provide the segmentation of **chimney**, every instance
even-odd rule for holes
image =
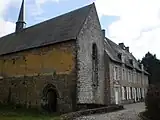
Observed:
[[[144,71],[144,66],[145,65],[141,64],[141,70]]]
[[[103,37],[104,39],[105,37],[105,29],[100,30],[102,31]]]
[[[125,47],[124,43],[119,43],[119,45],[123,50]]]
[[[22,0],[22,2],[19,15],[18,20],[16,23],[16,31],[14,32],[18,32],[23,30],[24,28],[25,23],[26,24],[24,21],[24,0]]]
[[[126,51],[130,52],[129,51],[129,47],[125,47]]]

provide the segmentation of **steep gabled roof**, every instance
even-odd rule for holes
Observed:
[[[96,8],[95,7],[94,3],[89,5],[73,11],[54,18],[38,24],[25,29],[22,31],[18,33],[13,33],[4,37],[0,38],[0,55],[9,54],[9,53],[16,52],[24,50],[42,46],[52,44],[59,42],[68,41],[66,40],[76,39],[84,23],[84,22],[88,16],[91,9],[92,7]]]
[[[123,49],[118,45],[112,41],[107,38],[105,38],[105,52],[109,55],[110,59],[121,64],[122,62],[118,56],[119,52],[120,53],[124,56],[124,62],[126,63],[123,63],[127,66],[134,68],[139,71],[141,71],[141,68],[139,67],[139,63],[133,55],[129,52]],[[131,59],[134,61],[134,65],[136,66],[134,66],[130,63],[130,59]],[[144,72],[147,74],[148,74],[146,71]]]

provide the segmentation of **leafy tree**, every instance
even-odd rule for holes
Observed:
[[[146,112],[145,116],[152,119],[153,120],[160,120],[160,114],[159,116],[160,110],[160,83],[159,83],[155,85],[150,85],[148,89],[148,90],[145,100],[146,110],[145,114]]]
[[[156,58],[156,57],[155,53],[154,55],[149,52],[144,56],[146,57],[143,57],[141,63],[145,65],[144,66],[149,73],[150,74],[149,77],[149,83],[151,84],[155,84],[159,82],[160,82],[160,78],[159,80],[160,76],[160,60]]]

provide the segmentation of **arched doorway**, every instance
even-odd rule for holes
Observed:
[[[56,89],[54,85],[50,84],[49,84],[44,88],[43,93],[44,98],[45,102],[45,106],[44,104],[46,110],[49,112],[53,112],[51,113],[56,112],[57,112],[57,102],[58,94]]]
[[[51,112],[57,112],[57,94],[55,90],[51,89],[49,91],[48,89],[47,95],[47,99],[48,111]]]

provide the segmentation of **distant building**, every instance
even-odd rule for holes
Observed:
[[[13,33],[0,38],[0,99],[0,103],[10,103],[22,105],[28,108],[33,107],[41,109],[45,109],[49,111],[62,113],[74,111],[82,107],[100,105],[109,105],[113,103],[118,104],[128,102],[132,100],[136,101],[143,97],[148,83],[147,72],[143,71],[143,67],[139,67],[137,62],[131,54],[111,41],[105,38],[104,30],[102,31],[94,3],[73,11],[27,28],[25,28],[24,13],[23,11],[24,7],[24,0],[23,0],[18,20],[16,24],[16,31]]]
[[[112,41],[107,38],[105,38],[105,62],[106,72],[105,70],[106,75],[105,78],[109,81],[108,83],[108,87],[106,88],[109,88],[107,92],[111,98],[109,100],[110,103],[122,104],[127,103],[131,103],[140,101],[145,99],[144,98],[147,90],[148,84],[148,75],[149,75],[144,69],[144,67],[142,63],[141,65],[129,51],[129,47],[127,47],[123,44],[125,43],[119,43],[119,45],[118,45]]]

